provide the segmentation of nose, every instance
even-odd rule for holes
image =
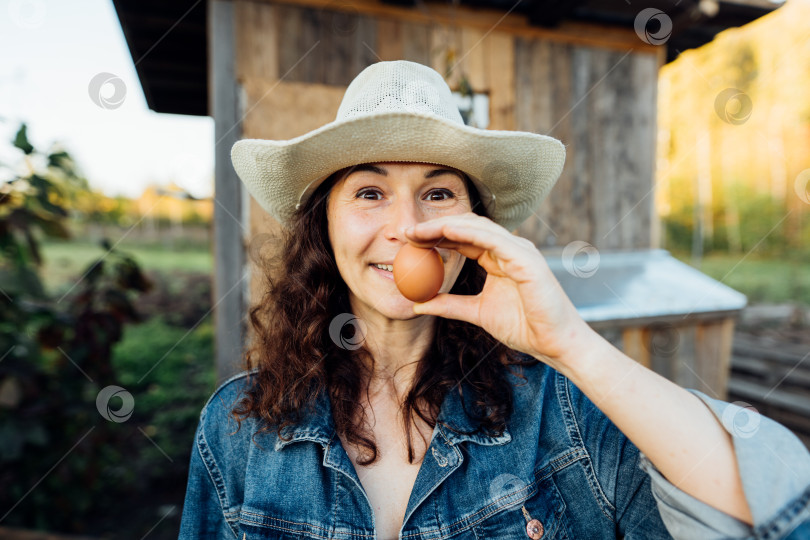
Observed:
[[[387,240],[397,240],[403,243],[408,243],[405,234],[405,230],[421,221],[422,219],[418,206],[412,198],[399,196],[389,208],[390,215],[388,217],[384,230],[384,235]]]

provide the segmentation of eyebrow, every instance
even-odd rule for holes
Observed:
[[[346,174],[351,174],[352,172],[367,171],[375,173],[386,177],[388,173],[386,169],[369,163],[364,164],[360,164],[350,169],[350,171]],[[425,173],[425,178],[430,179],[440,175],[449,173],[457,176],[463,180],[462,176],[459,172],[445,168],[438,168]]]

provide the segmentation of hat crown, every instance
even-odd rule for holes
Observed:
[[[464,122],[447,83],[438,72],[427,66],[410,61],[398,60],[377,62],[364,69],[348,86],[337,113],[336,121],[376,114],[397,112],[435,116],[464,126]]]

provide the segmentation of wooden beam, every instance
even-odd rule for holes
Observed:
[[[418,9],[390,5],[378,0],[347,0],[343,2],[334,2],[334,0],[255,0],[263,3],[306,6],[329,10],[344,11],[378,17],[395,18],[404,22],[427,24],[439,24],[477,28],[485,33],[496,29],[502,33],[586,46],[600,47],[625,51],[630,50],[654,53],[661,47],[648,44],[640,40],[633,29],[614,27],[599,24],[570,21],[564,21],[554,29],[537,27],[530,24],[527,16],[514,13],[506,13],[502,10],[458,6],[442,3],[422,3]]]

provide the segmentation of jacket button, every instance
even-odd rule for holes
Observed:
[[[544,531],[542,523],[538,519],[533,519],[528,522],[526,526],[526,530],[527,536],[533,540],[539,540],[543,535]]]

